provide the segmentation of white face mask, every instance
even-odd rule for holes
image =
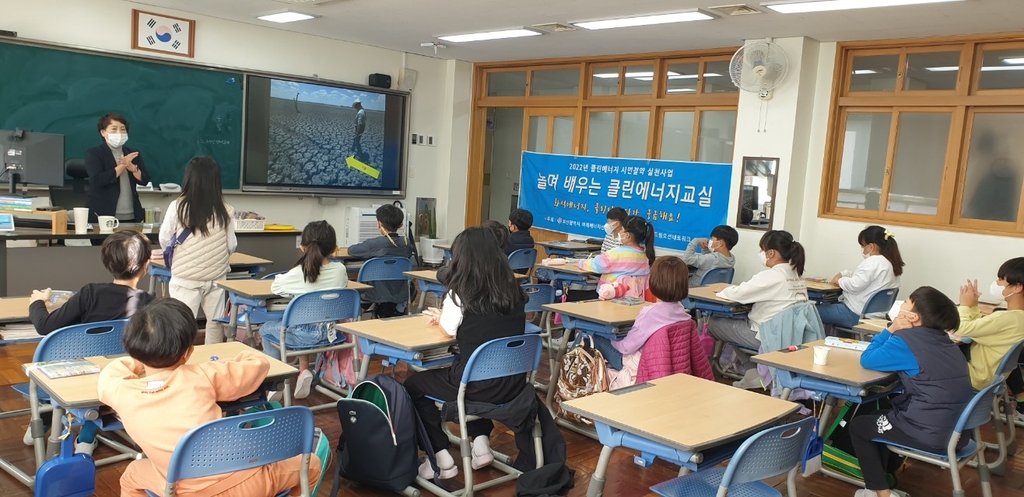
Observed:
[[[868,253],[862,253],[862,257],[865,259],[869,258],[872,254]]]
[[[759,261],[761,265],[766,266],[767,266],[767,257],[765,252],[764,251],[760,251],[758,255]]]
[[[998,281],[993,281],[990,286],[989,291],[991,295],[997,296],[1003,299],[1005,298],[1004,293],[1006,287],[999,285]]]
[[[607,235],[612,235],[615,229],[615,228],[611,223],[607,223],[604,225],[604,229]]]
[[[118,148],[122,146],[127,142],[128,138],[128,133],[108,133],[106,137],[107,143],[113,148]]]
[[[716,252],[716,251],[713,240],[708,242],[708,247],[709,253],[713,253]]]

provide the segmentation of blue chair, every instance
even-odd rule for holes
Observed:
[[[886,444],[889,450],[902,456],[950,469],[954,497],[965,497],[960,476],[959,469],[975,460],[984,497],[992,497],[989,470],[984,457],[985,444],[981,442],[980,427],[988,423],[992,417],[992,406],[998,390],[1004,381],[1000,378],[984,389],[976,393],[959,416],[945,453],[935,453],[893,443],[882,438],[873,439],[874,442]],[[963,434],[973,431],[973,439],[962,449],[958,451],[956,447]]]
[[[534,248],[526,248],[517,250],[508,255],[509,265],[514,272],[522,274],[530,275],[536,263],[537,255],[537,250]]]
[[[995,422],[995,430],[997,437],[997,443],[984,443],[985,447],[989,449],[998,450],[999,455],[996,460],[987,464],[993,474],[1002,476],[1006,472],[1007,456],[1013,456],[1016,450],[1015,433],[1015,424],[1016,410],[1010,400],[1009,393],[1005,380],[1008,375],[1015,369],[1019,367],[1019,359],[1024,347],[1024,340],[1014,344],[1003,357],[997,369],[994,381],[999,384],[994,397],[992,409]],[[1007,426],[1007,432],[1004,434],[1003,427],[1004,422]]]
[[[871,314],[888,313],[896,301],[899,293],[899,288],[881,290],[872,295],[868,300],[859,318],[864,319]],[[865,332],[835,326],[835,331],[848,333],[853,335],[859,340],[865,340],[867,337]]]
[[[701,277],[700,286],[705,286],[717,283],[722,283],[731,284],[733,280],[735,271],[734,268],[715,268],[710,270]]]
[[[467,422],[478,418],[466,415],[465,395],[468,383],[523,374],[529,374],[538,368],[542,350],[542,338],[537,335],[522,335],[491,340],[478,347],[469,358],[462,376],[457,398],[460,433],[458,440],[463,461],[465,486],[464,490],[453,491],[445,490],[417,476],[416,482],[421,486],[438,495],[449,497],[456,495],[472,497],[475,491],[499,485],[505,482],[516,480],[521,473],[511,466],[511,458],[503,454],[495,453],[495,459],[491,466],[505,472],[507,475],[473,486],[472,443],[467,434]],[[535,450],[538,456],[537,468],[543,466],[543,456],[540,437],[540,425],[536,423],[534,429]],[[441,409],[445,402],[433,398]],[[446,422],[443,429],[448,430]],[[452,434],[448,432],[450,439]]]
[[[400,311],[408,309],[410,297],[408,286],[410,278],[402,273],[414,270],[411,259],[403,257],[377,257],[365,261],[358,271],[357,278],[358,282],[372,285],[377,282],[398,281],[405,282],[406,296],[404,302],[397,302]],[[373,303],[369,310],[372,310],[377,303]]]
[[[283,361],[288,362],[289,358],[310,354],[354,348],[356,342],[347,340],[346,335],[339,333],[334,341],[324,341],[316,344],[294,348],[287,345],[287,329],[292,326],[358,319],[360,312],[360,300],[359,291],[352,289],[336,289],[310,292],[293,298],[284,312],[280,337],[264,336],[263,341],[279,349]],[[336,401],[341,399],[344,394],[330,389],[322,383],[314,388]],[[284,406],[291,406],[292,396],[291,380],[286,380],[284,388]],[[310,407],[317,410],[335,406],[334,402]]]
[[[169,295],[168,285],[171,277],[171,271],[167,267],[150,265],[148,273],[150,277],[149,289],[149,293],[155,297],[165,296],[165,297]],[[157,288],[158,284],[161,294],[157,296]]]
[[[750,437],[738,449],[725,469],[718,467],[692,473],[651,487],[652,491],[664,497],[693,497],[734,495],[745,497],[781,497],[781,493],[761,481],[788,472],[787,485],[789,496],[796,496],[795,477],[817,421],[811,417],[796,422],[764,430]]]
[[[526,284],[521,286],[528,296],[528,301],[525,307],[525,313],[540,313],[541,317],[540,321],[544,326],[543,328],[529,321],[526,322],[525,332],[528,334],[539,334],[543,337],[547,337],[550,331],[550,324],[548,321],[550,313],[542,308],[545,305],[555,303],[555,288],[549,284]]]
[[[253,328],[261,326],[268,322],[281,319],[282,311],[271,311],[254,306],[248,299],[243,299],[234,295],[229,295],[230,306],[244,304],[246,309],[237,316],[236,326],[240,325],[245,326],[246,334],[246,340],[250,346],[255,346],[253,335]],[[221,316],[213,320],[227,327],[230,323],[230,316]],[[265,280],[273,279],[278,275],[286,273],[286,271],[280,271],[269,273],[259,278]],[[227,334],[231,330],[225,330]]]
[[[202,424],[186,433],[175,447],[167,472],[167,482],[163,497],[174,497],[176,484],[179,480],[217,475],[255,468],[301,455],[300,483],[303,497],[310,497],[309,467],[314,447],[314,415],[306,407],[296,406],[219,419]],[[148,496],[159,497],[157,493],[147,490]],[[286,496],[289,492],[285,490],[275,495]]]

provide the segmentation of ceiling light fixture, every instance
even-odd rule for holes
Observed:
[[[855,75],[864,75],[877,74],[877,71],[869,69],[864,69],[860,70],[854,70],[853,73]]]
[[[667,89],[666,92],[669,93],[689,93],[698,91],[696,89],[688,88],[681,88],[679,89]]]
[[[982,72],[1007,71],[1024,71],[1024,65],[1020,66],[983,66],[981,69]],[[932,72],[949,72],[958,71],[960,67],[954,66],[939,66],[935,67],[926,67],[925,69]]]
[[[706,20],[711,20],[715,17],[693,9],[693,10],[671,13],[619,18],[591,21],[576,22],[570,23],[575,26],[590,30],[595,30],[664,24]]]
[[[278,23],[286,23],[307,20],[316,18],[316,16],[290,11],[260,16],[256,17],[261,20]]]
[[[1010,58],[1006,58],[1002,59],[1003,63],[1008,64],[1024,64],[1024,57],[1012,57]]]
[[[457,43],[494,40],[535,36],[543,34],[540,32],[522,28],[503,30],[487,32],[442,36],[437,37],[440,39],[448,42]]]
[[[800,0],[787,2],[765,2],[760,5],[782,14],[822,12],[831,11],[900,6],[955,2],[960,2],[965,0],[810,0]]]

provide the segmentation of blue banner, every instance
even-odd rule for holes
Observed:
[[[523,152],[519,207],[530,211],[534,216],[534,226],[546,230],[603,238],[607,211],[614,206],[624,208],[629,214],[643,217],[654,225],[656,233],[656,247],[683,250],[693,238],[707,238],[714,227],[726,223],[732,168],[732,164],[719,164],[636,159],[590,157]]]

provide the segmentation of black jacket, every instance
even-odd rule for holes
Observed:
[[[535,244],[533,237],[528,230],[523,230],[510,233],[508,244],[505,248],[504,253],[508,255],[517,250],[522,249],[534,248]]]
[[[29,308],[30,319],[39,334],[44,335],[65,327],[77,324],[130,318],[135,312],[153,301],[153,296],[141,290],[134,290],[124,285],[112,283],[91,283],[86,285],[62,306],[50,313],[43,301],[34,301]]]
[[[87,206],[90,210],[90,222],[96,222],[99,215],[115,216],[117,204],[120,193],[120,178],[114,173],[117,163],[110,148],[105,142],[99,146],[91,148],[87,151],[85,162],[88,174],[89,186]],[[142,180],[135,180],[135,176],[129,173],[135,216],[134,222],[141,222],[144,218],[144,210],[142,206],[136,189],[136,185],[147,185],[150,181],[150,176],[140,155],[132,162],[140,168]],[[138,151],[125,146],[122,148],[125,155]]]

